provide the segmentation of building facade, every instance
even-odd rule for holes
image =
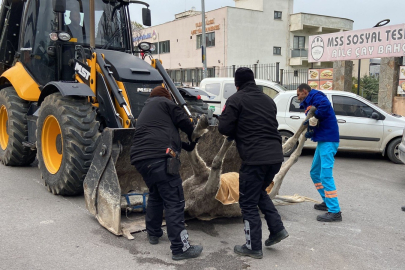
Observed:
[[[310,67],[307,56],[309,35],[351,30],[353,25],[353,20],[303,13],[293,14],[293,0],[235,0],[235,7],[226,7],[206,12],[206,42],[207,76],[212,77],[222,77],[233,76],[234,69],[240,66],[248,66],[262,73],[261,79],[275,80],[276,68],[285,70]],[[134,42],[146,41],[156,44],[155,57],[162,60],[172,79],[177,82],[184,82],[195,85],[202,79],[202,54],[201,50],[202,24],[201,12],[191,10],[175,15],[176,19],[172,21],[145,29],[134,37]],[[322,65],[328,66],[332,64],[326,63]]]

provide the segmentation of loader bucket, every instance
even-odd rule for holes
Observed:
[[[90,213],[96,217],[100,224],[111,232],[116,235],[123,235],[129,239],[133,239],[131,233],[141,231],[146,229],[145,225],[144,214],[136,213],[132,213],[129,219],[125,217],[126,213],[122,214],[128,205],[122,195],[132,192],[141,194],[149,192],[141,176],[130,163],[130,149],[132,138],[134,133],[134,129],[110,129],[106,128],[103,132],[99,143],[95,153],[93,161],[84,181],[84,191],[86,206]],[[199,154],[205,161],[209,167],[221,147],[224,137],[218,132],[217,127],[210,126],[208,132],[200,139],[197,147]],[[241,162],[235,146],[231,146],[226,155],[224,160],[222,173],[231,172],[238,172]],[[181,158],[181,165],[180,174],[183,180],[193,175],[193,171],[191,166],[188,161],[188,157],[185,151],[182,151]],[[139,200],[131,201],[131,205],[142,203],[142,196],[138,196]],[[187,136],[182,133],[182,140],[187,142]]]
[[[122,223],[121,216],[121,208],[126,208],[122,204],[123,199],[122,195],[134,192],[142,194],[148,190],[141,176],[130,163],[130,157],[129,152],[132,139],[134,133],[134,129],[112,129],[106,128],[102,134],[91,165],[83,184],[86,206],[90,213],[96,217],[100,224],[111,232],[117,235],[123,235],[130,237],[128,230]],[[140,223],[141,227],[140,230],[144,229],[144,220],[142,216]],[[139,199],[142,201],[142,195]]]

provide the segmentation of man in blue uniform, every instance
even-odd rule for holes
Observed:
[[[328,98],[323,92],[312,89],[308,84],[301,84],[297,90],[297,94],[299,101],[301,101],[300,107],[308,111],[311,106],[316,106],[315,115],[309,119],[308,123],[310,132],[305,133],[307,137],[318,143],[314,156],[310,174],[315,185],[323,200],[322,204],[315,204],[314,208],[318,210],[327,211],[327,213],[317,216],[317,221],[328,222],[342,221],[342,216],[340,210],[338,198],[333,175],[334,157],[337,151],[339,144],[339,133],[337,121],[334,111]]]

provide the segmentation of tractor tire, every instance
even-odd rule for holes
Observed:
[[[7,166],[25,166],[31,164],[35,159],[36,151],[22,145],[22,143],[28,141],[28,128],[26,115],[29,109],[30,103],[20,98],[17,94],[14,88],[10,86],[5,88],[0,91],[0,159],[3,164]]]
[[[86,98],[68,96],[64,97],[59,93],[55,93],[46,97],[41,105],[37,122],[37,137],[38,165],[42,176],[49,191],[56,195],[65,195],[69,196],[83,194],[83,182],[91,164],[97,144],[99,136],[99,123],[96,119],[96,112]]]
[[[401,142],[402,138],[397,138],[393,140],[388,144],[386,152],[389,159],[393,162],[397,164],[404,164],[399,158],[399,152],[398,148]]]
[[[284,144],[287,140],[293,136],[293,134],[287,131],[280,131],[280,134],[282,138],[282,144]],[[284,157],[288,157],[294,152],[298,145],[298,142],[291,150],[285,153],[284,152]]]

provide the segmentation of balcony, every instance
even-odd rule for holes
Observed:
[[[308,57],[308,50],[306,49],[292,49],[291,52],[291,58],[298,57]]]
[[[343,18],[327,16],[314,14],[302,13],[290,14],[290,32],[305,31],[311,35],[316,34],[321,34],[352,30],[353,28],[353,20]]]
[[[293,49],[291,50],[290,65],[293,66],[299,66],[303,65],[303,61],[308,61],[308,50],[306,49]]]

